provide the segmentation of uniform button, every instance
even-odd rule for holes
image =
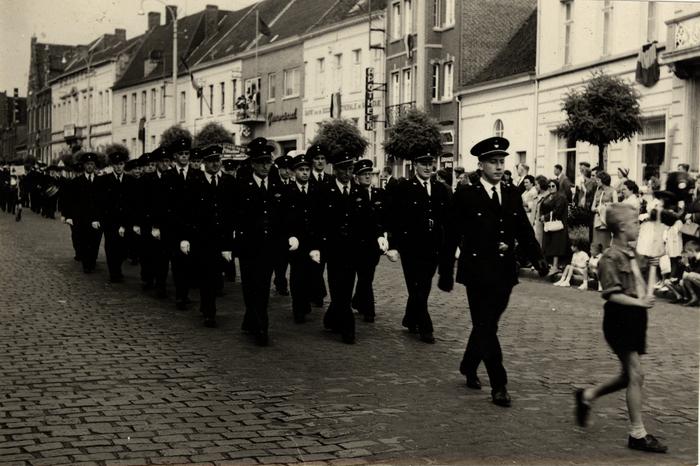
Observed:
[[[500,231],[501,234],[504,234],[504,231]]]
[[[477,253],[473,253],[473,256],[476,257],[477,255]]]
[[[267,211],[265,210],[262,212],[265,214],[267,214]]]
[[[498,222],[501,222],[502,224],[503,220],[502,218],[498,220],[500,221]]]
[[[499,256],[502,257],[505,255],[502,253],[500,253]]]

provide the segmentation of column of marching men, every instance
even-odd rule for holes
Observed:
[[[480,391],[479,366],[485,365],[494,405],[511,406],[506,372],[497,329],[518,279],[519,262],[529,263],[543,276],[552,273],[540,247],[518,188],[502,179],[509,141],[501,137],[489,137],[470,148],[480,167],[472,181],[453,190],[435,170],[436,155],[441,152],[440,133],[418,120],[416,134],[396,157],[411,162],[414,174],[407,178],[386,180],[384,190],[372,186],[373,161],[361,158],[367,143],[352,144],[354,127],[342,134],[340,123],[304,153],[295,151],[273,160],[273,147],[265,138],[255,138],[246,148],[246,161],[223,159],[224,145],[208,140],[194,148],[191,134],[176,126],[159,148],[132,161],[126,148],[116,143],[105,149],[110,168],[98,176],[95,166],[103,155],[85,151],[78,155],[79,174],[68,182],[37,172],[27,185],[32,207],[51,219],[57,207],[70,228],[75,254],[85,273],[94,273],[102,236],[110,282],[121,283],[123,262],[140,263],[142,288],[162,299],[168,298],[167,278],[171,270],[176,309],[189,309],[191,288],[199,290],[199,307],[205,327],[217,327],[217,297],[223,293],[224,280],[236,280],[235,256],[239,261],[244,310],[240,326],[260,347],[269,345],[268,304],[272,285],[280,296],[291,295],[291,319],[303,325],[314,307],[323,308],[325,299],[330,296],[322,324],[348,344],[356,343],[356,312],[369,324],[377,319],[373,286],[375,270],[383,254],[393,261],[400,259],[408,296],[401,324],[425,343],[436,343],[428,302],[436,272],[438,289],[450,293],[456,282],[465,286],[472,330],[459,368],[469,388]],[[647,310],[654,304],[629,241],[638,239],[638,210],[625,202],[609,206],[605,216],[613,244],[600,259],[600,280],[606,302],[603,328],[606,340],[622,363],[622,373],[611,381],[575,393],[577,424],[587,426],[592,400],[626,387],[630,420],[629,448],[662,453],[668,448],[647,432],[641,420],[641,370],[638,357],[645,352]],[[3,167],[0,171],[0,208],[21,217],[21,206],[26,200],[20,178]],[[673,193],[662,191],[654,195],[672,197]]]

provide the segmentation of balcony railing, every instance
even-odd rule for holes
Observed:
[[[416,108],[416,101],[409,102],[386,107],[386,126],[393,126],[399,118],[403,116],[411,109]]]
[[[700,70],[700,12],[695,12],[690,14],[672,19],[666,22],[668,27],[667,34],[667,46],[661,57],[662,62],[671,66],[677,76],[682,78],[686,78],[691,74],[693,69]]]
[[[233,122],[237,124],[256,123],[262,123],[266,121],[264,109],[261,104],[255,101],[258,99],[246,99],[241,96],[236,102],[236,108],[234,112]]]

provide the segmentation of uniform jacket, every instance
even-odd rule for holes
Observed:
[[[96,221],[100,221],[101,213],[99,202],[100,177],[93,174],[93,180],[91,183],[84,173],[71,180],[69,192],[69,202],[67,203],[68,211],[64,216],[73,220],[74,224],[85,223],[91,223]]]
[[[200,251],[204,249],[220,252],[233,250],[234,217],[233,205],[235,190],[235,179],[229,175],[222,174],[217,179],[217,185],[213,186],[207,179],[206,176],[193,178],[187,183],[187,197],[185,201],[184,218],[184,226],[180,232],[179,241],[187,240],[194,244]]]
[[[164,212],[163,217],[166,228],[170,229],[177,237],[182,237],[187,222],[188,194],[193,185],[194,186],[204,178],[204,174],[201,170],[190,167],[184,180],[179,173],[179,169],[176,167],[165,173],[165,199],[160,199],[156,207]]]
[[[323,180],[322,184],[329,186],[334,185],[335,183],[335,179],[334,175],[324,172],[323,175]],[[309,183],[313,185],[319,184],[319,183],[316,178],[314,173],[312,169],[312,173],[310,174]]]
[[[452,194],[443,184],[433,179],[428,180],[432,189],[429,197],[422,183],[416,177],[409,179],[401,180],[397,186],[390,192],[387,226],[390,236],[390,247],[397,249],[409,249],[428,252],[432,255],[439,251],[444,241],[445,225],[450,201]]]
[[[120,183],[115,174],[107,174],[99,177],[99,186],[98,186],[100,197],[99,205],[100,209],[100,221],[104,229],[116,229],[120,227],[130,228],[134,223],[135,219],[134,204],[138,181],[130,175],[122,174],[122,180]]]
[[[286,200],[283,188],[275,178],[268,176],[266,180],[266,192],[264,193],[250,174],[238,179],[234,203],[236,223],[236,240],[238,252],[242,254],[255,251],[261,247],[286,248],[287,240],[284,228],[284,212],[286,205]]]
[[[446,246],[441,258],[440,275],[452,274],[456,247],[460,248],[457,276],[457,282],[467,285],[486,286],[500,285],[513,286],[518,282],[517,277],[518,273],[515,252],[516,239],[519,247],[535,264],[542,256],[540,248],[523,207],[521,197],[515,188],[501,185],[501,207],[495,207],[481,182],[457,191],[451,204],[451,209]],[[505,251],[499,248],[500,242],[508,246]]]
[[[157,228],[162,229],[168,225],[168,196],[169,188],[167,182],[169,171],[161,172],[159,177],[158,171],[145,174],[138,180],[138,198],[136,205],[137,224],[144,228]]]
[[[303,195],[296,182],[293,182],[283,188],[286,199],[286,208],[284,214],[285,231],[287,237],[296,237],[299,241],[299,250],[307,252],[313,249],[313,246],[319,244],[318,232],[315,227],[316,223],[315,216],[318,211],[318,205],[322,198],[321,192],[325,192],[318,183],[314,184],[308,183],[306,189],[306,194]]]
[[[323,243],[323,248],[327,251],[351,250],[373,252],[378,249],[377,238],[383,235],[380,225],[377,224],[374,213],[367,194],[355,183],[351,182],[348,195],[344,195],[335,181],[325,188],[318,209],[319,211],[316,224]]]

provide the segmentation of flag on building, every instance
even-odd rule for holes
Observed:
[[[336,92],[331,95],[330,110],[330,114],[331,118],[341,118],[341,92]]]
[[[272,35],[271,31],[269,27],[259,15],[258,16],[258,27],[259,33],[260,33],[268,37]]]
[[[635,76],[635,80],[646,87],[652,87],[659,81],[660,73],[660,69],[658,61],[657,52],[656,41],[643,45],[639,52]]]
[[[181,62],[185,70],[188,74],[190,77],[191,83],[193,88],[196,92],[197,98],[201,98],[203,94],[203,87],[201,86],[195,81],[193,73],[190,70],[188,66],[184,57],[181,57]]]
[[[145,141],[145,129],[146,119],[147,118],[143,117],[139,120],[138,133],[138,140],[143,141]]]

